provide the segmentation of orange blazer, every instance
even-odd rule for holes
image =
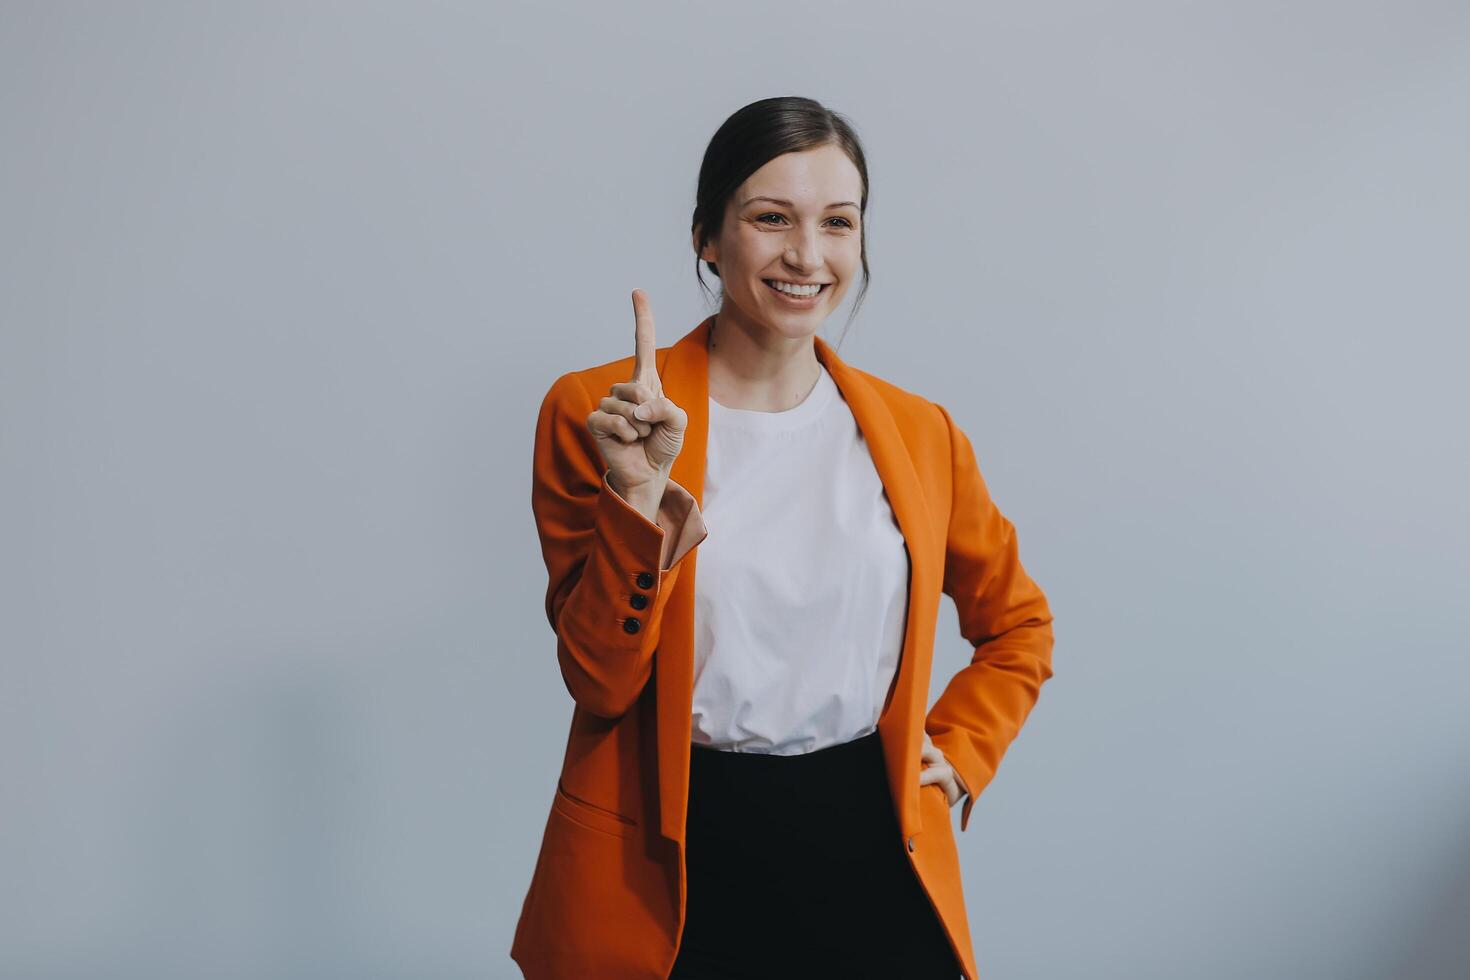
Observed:
[[[529,980],[666,978],[676,957],[685,909],[684,841],[690,763],[695,575],[704,528],[695,506],[702,494],[707,438],[708,365],[706,343],[711,316],[655,357],[665,394],[688,414],[688,426],[657,523],[649,520],[606,486],[605,465],[585,421],[612,384],[632,378],[633,356],[559,376],[540,405],[533,458],[532,505],[549,580],[545,606],[563,679],[575,704],[563,761],[510,953]],[[922,733],[926,731],[968,785],[959,830],[1052,675],[1053,620],[1046,598],[1019,562],[1015,528],[993,503],[967,438],[943,407],[844,363],[819,336],[814,347],[857,419],[904,537],[911,567],[902,656],[878,723],[901,838],[893,843],[909,858],[970,980],[977,980],[950,807],[940,785],[920,786]],[[940,592],[951,595],[973,656],[925,713]]]

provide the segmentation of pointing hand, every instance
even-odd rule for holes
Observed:
[[[655,362],[655,325],[647,297],[640,288],[632,291],[635,320],[635,352],[632,380],[612,384],[608,396],[602,398],[597,409],[588,416],[587,424],[608,467],[608,480],[621,496],[642,488],[652,488],[660,494],[683,443],[688,414],[664,395]]]

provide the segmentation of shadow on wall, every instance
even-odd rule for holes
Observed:
[[[1416,921],[1421,924],[1418,930],[1405,938],[1404,951],[1396,961],[1379,975],[1392,980],[1460,980],[1470,975],[1470,840],[1468,840],[1453,870],[1447,890],[1427,903]]]

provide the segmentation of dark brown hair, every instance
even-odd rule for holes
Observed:
[[[691,231],[699,233],[695,272],[701,288],[710,291],[700,274],[698,252],[722,230],[726,207],[735,190],[754,172],[777,156],[830,144],[839,147],[855,165],[861,177],[860,224],[862,282],[850,314],[854,316],[868,287],[870,275],[866,251],[866,214],[869,192],[868,171],[862,146],[852,126],[843,116],[810,98],[789,96],[764,99],[746,105],[726,119],[708,143],[700,168]],[[715,262],[704,262],[711,272],[720,276]]]

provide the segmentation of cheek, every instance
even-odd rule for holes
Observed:
[[[729,253],[735,268],[742,270],[749,270],[754,276],[763,270],[779,264],[784,250],[781,237],[747,228],[733,242],[734,248]]]
[[[833,244],[827,251],[825,257],[827,263],[840,277],[844,285],[861,274],[861,244],[856,238]]]

